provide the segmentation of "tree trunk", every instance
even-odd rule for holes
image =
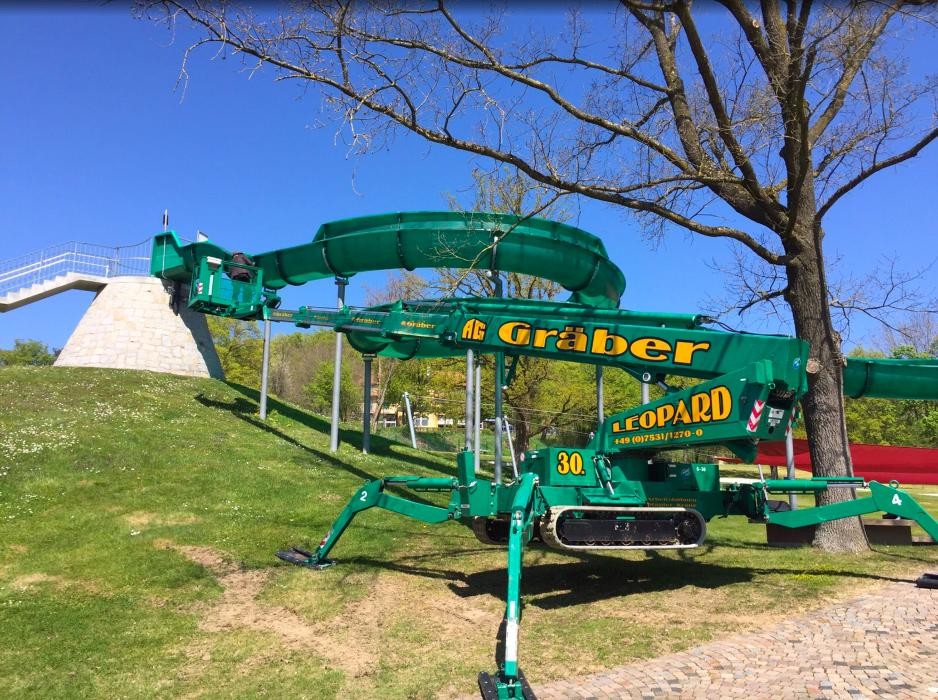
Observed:
[[[376,357],[377,377],[377,384],[379,391],[377,401],[377,406],[373,408],[375,414],[371,417],[372,425],[372,432],[377,431],[379,422],[382,418],[384,405],[391,378],[396,365],[395,361],[391,358],[386,358]]]
[[[528,450],[531,436],[529,426],[528,416],[522,411],[515,411],[513,416],[514,420],[512,427],[513,431],[512,435],[514,443],[513,445],[516,453],[516,458]]]
[[[811,344],[807,369],[809,390],[802,401],[812,463],[817,476],[852,476],[852,467],[843,409],[843,386],[842,381],[843,359],[839,338],[833,328],[827,296],[821,247],[822,234],[811,221],[796,226],[792,236],[793,243],[788,266],[788,291],[786,296],[791,308],[797,335]],[[818,525],[813,545],[827,552],[853,553],[867,550],[869,546],[859,518],[849,518]],[[817,505],[825,505],[855,498],[854,489],[830,489],[817,495]]]

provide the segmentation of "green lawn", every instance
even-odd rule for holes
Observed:
[[[361,480],[387,474],[453,474],[453,459],[376,437],[372,457],[359,453],[359,433],[347,430],[338,456],[328,453],[328,429],[323,419],[273,400],[268,423],[257,421],[256,392],[218,382],[127,371],[45,368],[0,369],[0,680],[4,696],[207,697],[259,696],[421,698],[472,694],[478,670],[493,670],[494,636],[502,613],[505,551],[483,546],[459,525],[428,526],[387,513],[363,513],[333,552],[341,565],[319,573],[287,566],[273,558],[274,550],[293,543],[314,546]],[[856,558],[766,547],[763,527],[736,518],[712,521],[706,546],[688,553],[562,554],[534,549],[525,554],[522,665],[535,687],[538,682],[661,654],[718,636],[749,629],[883,581],[906,579],[938,566],[938,547],[887,548]],[[920,497],[925,506],[938,513],[938,498]]]

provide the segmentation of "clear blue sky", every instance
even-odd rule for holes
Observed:
[[[328,123],[315,90],[303,95],[294,85],[274,84],[272,71],[263,71],[249,80],[235,60],[210,60],[210,51],[195,57],[185,97],[175,88],[184,41],[156,25],[133,19],[125,9],[77,10],[57,4],[40,11],[0,6],[2,108],[0,112],[0,208],[3,218],[1,259],[69,240],[114,245],[135,243],[159,231],[162,211],[169,208],[172,229],[191,239],[199,228],[228,249],[266,250],[307,241],[323,221],[386,211],[446,208],[446,193],[458,193],[469,185],[470,157],[427,145],[411,137],[398,137],[388,151],[350,159]],[[880,256],[894,256],[905,270],[917,270],[938,257],[938,148],[933,147],[910,164],[877,176],[860,191],[848,196],[826,220],[829,259],[860,278]],[[622,307],[677,312],[699,312],[707,294],[719,293],[723,281],[706,263],[726,255],[726,244],[676,233],[655,249],[640,240],[636,226],[621,210],[581,201],[574,223],[602,237],[614,261],[624,270],[628,285]],[[61,348],[92,299],[91,293],[74,291],[0,315],[0,348],[10,347],[16,338],[32,338]],[[328,280],[288,291],[286,306],[332,304],[335,286]],[[380,287],[385,273],[353,278],[348,302],[362,303],[365,285]],[[933,60],[938,44],[931,38],[911,47],[914,60]],[[926,272],[920,285],[929,296],[938,296],[938,268]],[[866,342],[877,334],[869,324],[858,325],[850,342]]]

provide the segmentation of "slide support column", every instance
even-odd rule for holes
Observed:
[[[339,443],[339,427],[340,405],[342,346],[342,333],[336,332],[332,404],[330,440],[330,452],[337,452]],[[345,296],[345,290],[349,280],[342,277],[335,277],[335,283],[338,289],[337,300],[337,307],[340,312],[344,306]]]

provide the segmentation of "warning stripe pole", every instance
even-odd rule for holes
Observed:
[[[786,451],[787,479],[795,479],[795,463],[793,437],[793,424],[797,410],[797,407],[792,410],[787,426],[785,443]],[[793,493],[789,493],[789,504],[792,510],[797,509],[797,496]]]

